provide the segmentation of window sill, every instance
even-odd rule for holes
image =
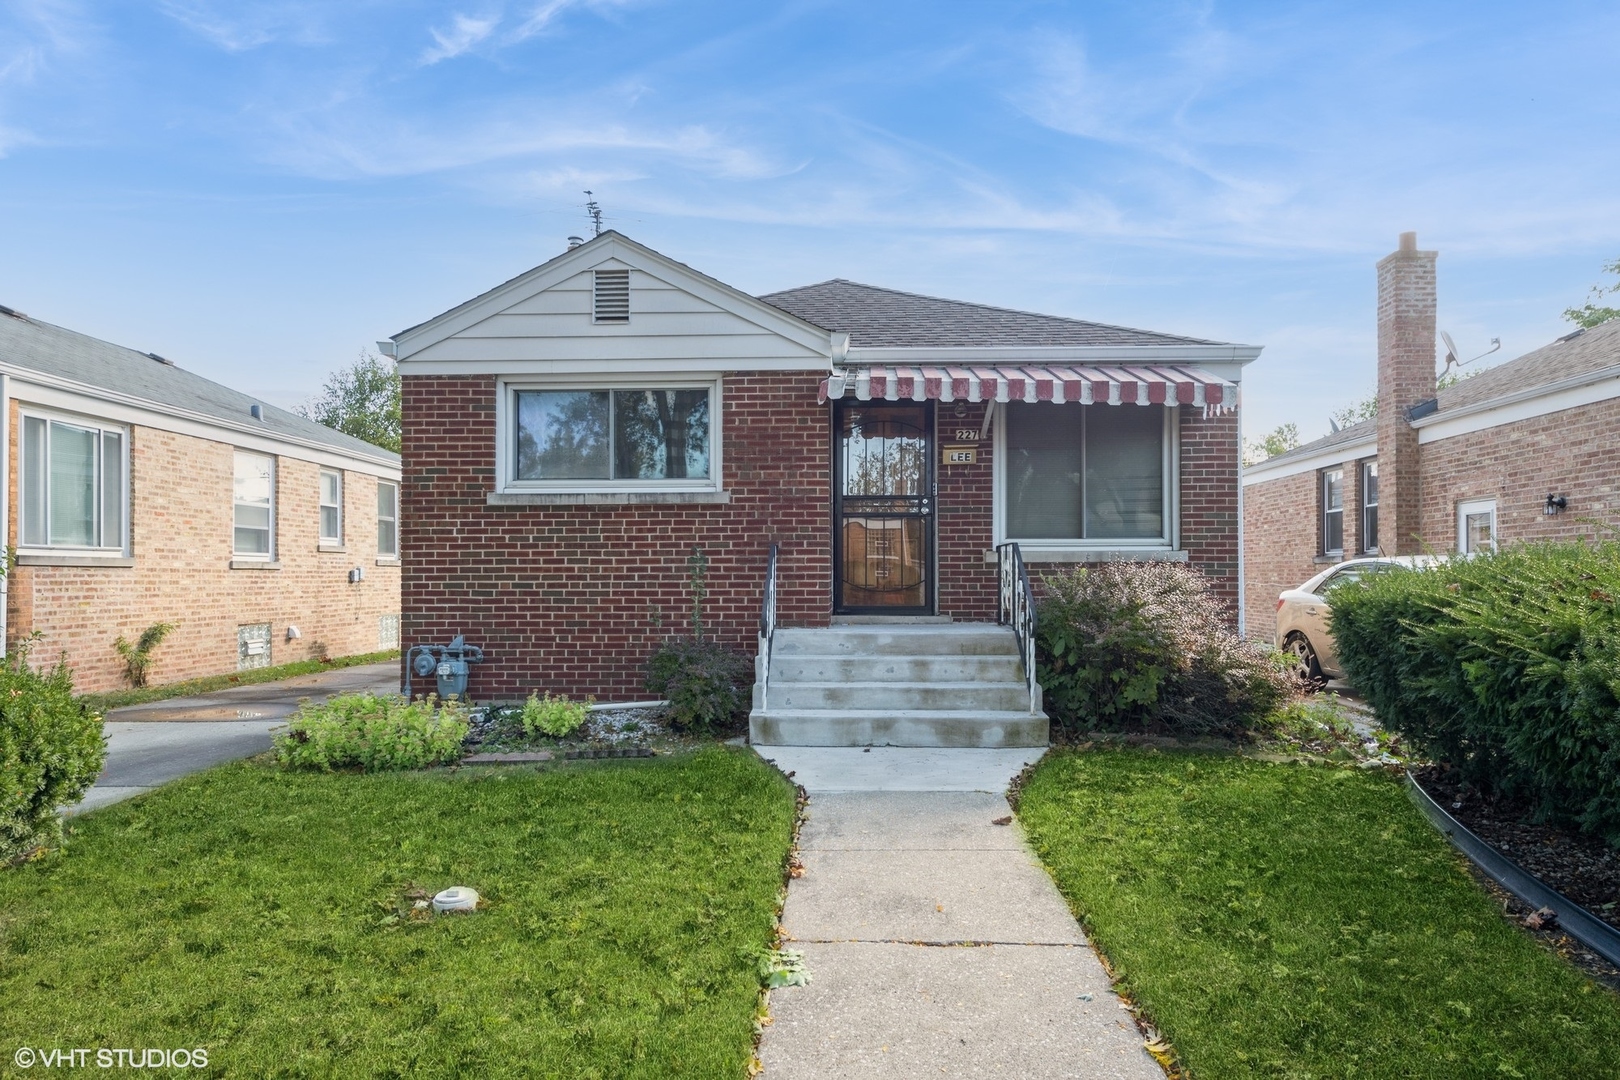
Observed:
[[[135,559],[131,557],[115,556],[56,554],[18,554],[16,558],[17,565],[23,566],[90,567],[123,568],[135,567]]]
[[[280,561],[233,558],[228,565],[231,570],[281,570],[281,565]]]
[[[487,495],[486,504],[490,506],[610,505],[666,504],[729,504],[732,496],[726,491],[629,491],[625,492],[498,492]]]
[[[375,559],[375,565],[381,567],[397,567],[401,565],[401,561],[399,557],[380,556]]]
[[[1345,561],[1346,557],[1343,552],[1334,552],[1319,555],[1313,558],[1313,564],[1320,565],[1336,564]]]
[[[318,542],[318,552],[325,553],[346,553],[348,549],[345,544],[325,541]]]
[[[1190,559],[1187,551],[1164,548],[1041,548],[1021,545],[1020,550],[1025,564],[1054,564],[1120,562],[1186,562]],[[993,549],[985,552],[984,561],[991,564],[997,561],[997,553]]]

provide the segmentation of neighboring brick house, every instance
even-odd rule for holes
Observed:
[[[397,646],[399,609],[398,456],[184,371],[163,358],[108,343],[0,308],[0,481],[6,486],[0,532],[17,551],[17,563],[6,581],[4,640],[8,647],[37,634],[32,654],[37,663],[66,657],[80,692],[106,691],[124,685],[123,663],[113,647],[119,634],[132,640],[153,623],[172,622],[177,627],[154,654],[153,684],[324,655],[351,655]]]
[[[1190,561],[1237,611],[1239,580],[1237,380],[1259,349],[925,297],[838,280],[754,298],[610,231],[379,346],[397,359],[404,385],[404,643],[416,646],[462,634],[486,651],[469,687],[474,698],[508,699],[542,689],[621,700],[643,697],[642,668],[662,639],[689,631],[693,567],[703,566],[705,632],[752,652],[770,544],[779,544],[778,618],[784,626],[825,627],[837,617],[994,621],[997,607],[996,543],[1018,540],[1032,568],[1119,558]]]
[[[1568,335],[1530,353],[1482,372],[1436,392],[1436,252],[1417,250],[1415,234],[1405,233],[1398,250],[1378,263],[1377,416],[1244,469],[1247,632],[1269,640],[1274,633],[1277,593],[1298,585],[1331,563],[1369,553],[1405,554],[1471,551],[1512,541],[1590,535],[1620,522],[1620,319]]]

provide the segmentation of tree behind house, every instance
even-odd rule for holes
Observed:
[[[1565,309],[1563,318],[1583,328],[1591,328],[1620,315],[1620,308],[1593,303],[1606,295],[1620,294],[1620,282],[1609,286],[1594,286],[1590,291],[1587,303],[1581,307]],[[1603,266],[1604,272],[1620,275],[1620,258]]]
[[[296,408],[298,415],[398,454],[401,446],[401,380],[394,366],[375,355],[363,351],[355,363],[332,374],[318,397],[310,404]]]

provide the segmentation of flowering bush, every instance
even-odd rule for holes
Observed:
[[[469,728],[466,708],[454,697],[440,704],[433,694],[410,703],[401,695],[348,694],[319,703],[305,702],[290,719],[288,729],[273,739],[277,759],[286,767],[330,770],[357,767],[367,771],[414,769],[459,759]]]
[[[1037,667],[1049,714],[1064,728],[1074,730],[1144,730],[1173,734],[1238,736],[1258,728],[1291,691],[1287,674],[1269,652],[1239,638],[1227,623],[1224,606],[1211,595],[1203,574],[1182,564],[1119,562],[1077,568],[1041,577],[1043,595],[1037,606]]]

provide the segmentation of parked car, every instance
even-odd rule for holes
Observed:
[[[1333,589],[1356,582],[1370,574],[1382,572],[1396,566],[1417,568],[1435,565],[1441,559],[1435,555],[1359,558],[1334,564],[1297,587],[1280,593],[1277,603],[1276,647],[1297,659],[1299,678],[1314,685],[1344,676],[1329,627],[1330,602],[1328,598]]]

